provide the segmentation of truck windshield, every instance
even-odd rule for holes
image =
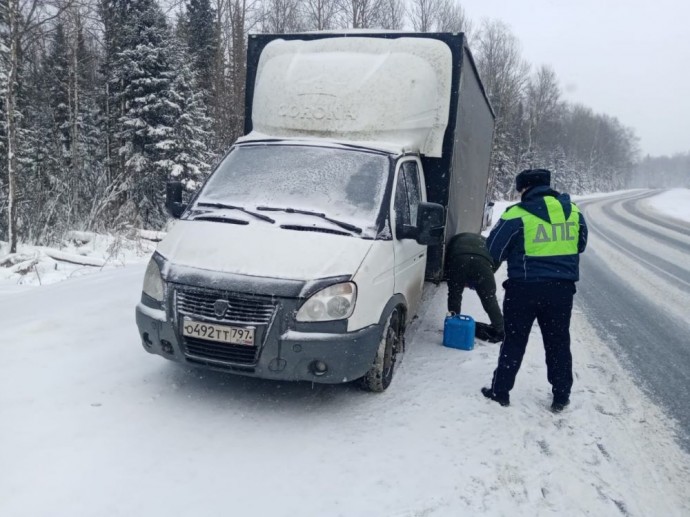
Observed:
[[[218,203],[237,205],[253,209],[271,207],[289,208],[295,212],[271,212],[271,217],[283,218],[294,226],[296,217],[308,224],[331,228],[333,224],[329,219],[352,225],[361,230],[361,237],[375,238],[378,229],[377,224],[389,169],[389,162],[385,155],[356,150],[290,145],[250,145],[236,147],[223,161],[205,185],[197,200],[197,204]],[[299,214],[299,210],[316,212],[328,216],[320,221],[314,218],[305,218],[305,214]]]

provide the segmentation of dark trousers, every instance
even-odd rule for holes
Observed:
[[[496,285],[493,271],[488,261],[475,255],[462,256],[450,266],[447,273],[448,281],[448,311],[461,314],[462,295],[466,285],[471,285],[476,291],[484,309],[488,315],[494,330],[499,333],[503,333],[504,321],[496,295]]]
[[[524,283],[506,281],[505,285],[505,294],[503,307],[505,322],[505,339],[501,347],[498,364],[493,376],[492,389],[493,393],[507,393],[512,389],[523,358],[532,326],[536,318],[542,333],[545,351],[548,381],[552,386],[553,396],[568,397],[573,383],[569,328],[575,290],[575,283],[567,281],[551,281]]]

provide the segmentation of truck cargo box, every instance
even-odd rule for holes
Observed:
[[[364,141],[395,142],[420,153],[426,180],[428,200],[446,206],[445,242],[459,232],[480,232],[487,198],[491,150],[495,117],[463,33],[357,32],[348,33],[258,34],[249,36],[245,106],[245,135],[254,130],[277,136],[299,136],[329,138],[360,143]],[[319,60],[336,59],[347,60],[349,54],[360,54],[361,68],[352,68],[352,75],[374,72],[396,79],[365,82],[361,77],[351,78],[350,83],[361,83],[366,96],[356,90],[349,93],[357,101],[358,115],[348,110],[346,102],[336,108],[319,102],[319,95],[312,88],[301,104],[281,102],[282,93],[256,90],[256,80],[262,58],[274,61],[268,73],[276,74],[276,80],[285,79],[286,74],[318,74]],[[413,101],[409,97],[396,97],[394,80],[404,81],[409,70],[425,66],[433,79],[419,85],[418,98]],[[445,244],[429,247],[426,277],[437,282],[443,277]],[[391,94],[385,98],[371,94],[372,86],[381,83]],[[363,56],[367,52],[358,42],[365,38],[373,40],[371,54]],[[293,59],[303,46],[310,58]],[[409,122],[416,111],[424,119],[411,126]],[[449,53],[447,63],[437,42],[442,43]],[[289,45],[274,45],[265,53],[267,44],[283,40]],[[400,103],[410,103],[409,109],[401,109]],[[330,92],[325,91],[320,94],[326,99]],[[272,84],[264,78],[260,85]]]

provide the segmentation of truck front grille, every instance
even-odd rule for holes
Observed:
[[[238,345],[214,342],[187,337],[184,339],[185,351],[188,359],[196,360],[201,359],[242,364],[252,364],[256,362],[257,358],[258,347],[254,346]]]
[[[192,317],[197,316],[223,323],[236,323],[260,325],[269,325],[277,306],[270,300],[253,299],[236,294],[220,291],[176,288],[176,296],[177,312]],[[219,300],[225,300],[230,304],[223,315],[219,316],[215,313],[214,304]]]
[[[175,300],[176,310],[181,319],[185,316],[193,319],[223,324],[244,326],[250,325],[255,327],[255,345],[250,346],[216,342],[183,335],[182,340],[185,355],[188,361],[201,364],[205,361],[220,366],[224,363],[233,363],[239,365],[256,365],[261,346],[278,306],[271,297],[260,298],[239,293],[177,285],[175,289]],[[216,311],[216,304],[219,300],[227,302],[227,308],[220,316]]]

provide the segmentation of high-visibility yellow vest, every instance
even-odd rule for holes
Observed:
[[[544,199],[551,222],[550,223],[538,217],[517,205],[512,207],[502,215],[502,219],[507,220],[521,218],[524,226],[524,247],[526,256],[541,257],[571,255],[578,254],[578,247],[580,224],[580,212],[577,206],[571,203],[571,212],[566,221],[563,207],[557,199],[547,195]]]

